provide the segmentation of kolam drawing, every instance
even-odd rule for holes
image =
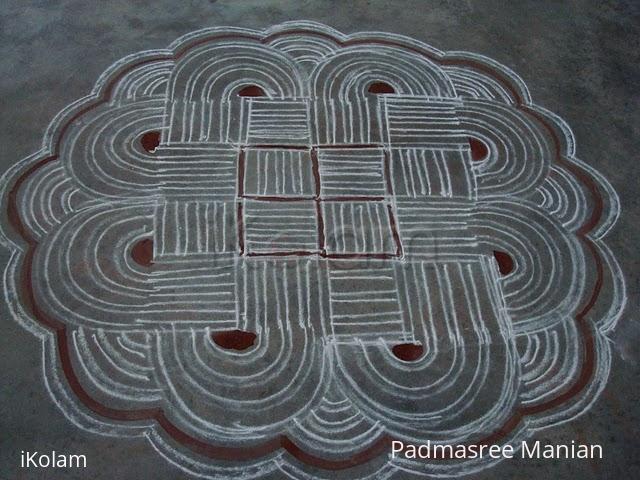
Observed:
[[[5,275],[5,297],[16,320],[42,340],[44,380],[54,402],[78,428],[115,437],[146,437],[162,458],[199,478],[276,478],[385,479],[402,472],[420,477],[453,476],[485,469],[497,460],[421,459],[391,458],[392,440],[418,444],[515,444],[588,411],[607,381],[611,357],[608,335],[620,315],[625,299],[623,276],[603,238],[618,217],[618,197],[608,182],[589,163],[578,160],[571,128],[555,114],[535,104],[522,80],[510,69],[486,57],[466,52],[445,52],[398,34],[365,32],[346,35],[321,24],[297,20],[262,30],[212,27],[183,36],[165,49],[135,53],[115,63],[98,79],[92,92],[62,110],[50,123],[39,151],[17,163],[2,179],[3,243],[12,253]]]

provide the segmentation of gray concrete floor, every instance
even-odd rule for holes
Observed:
[[[576,135],[578,156],[605,174],[621,197],[622,216],[606,240],[625,270],[629,299],[626,311],[611,339],[615,342],[612,371],[607,387],[594,407],[577,421],[539,433],[538,438],[552,443],[577,439],[603,445],[605,457],[602,461],[507,461],[474,477],[479,479],[618,478],[640,478],[639,415],[640,330],[636,318],[640,303],[639,196],[640,160],[640,3],[636,1],[452,1],[401,1],[257,0],[113,1],[95,2],[71,0],[45,1],[3,0],[0,4],[0,162],[1,171],[38,148],[46,125],[59,110],[90,90],[95,80],[114,60],[141,50],[165,47],[178,36],[206,26],[225,25],[263,28],[286,20],[307,19],[323,22],[347,33],[364,30],[382,30],[409,35],[443,50],[467,50],[487,55],[512,68],[524,78],[536,102],[565,118]],[[0,311],[0,478],[113,479],[152,478],[156,480],[186,478],[184,474],[161,459],[144,439],[129,440],[100,437],[79,431],[64,418],[46,392],[41,373],[40,343],[11,319],[3,304]],[[63,473],[20,472],[18,464],[21,450],[55,450],[87,454],[89,468]],[[0,251],[0,263],[7,261],[7,251]]]

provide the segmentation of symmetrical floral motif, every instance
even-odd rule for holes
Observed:
[[[161,454],[187,471],[208,478],[255,478],[278,469],[294,478],[389,478],[398,470],[451,476],[485,467],[490,459],[392,460],[387,453],[393,438],[413,443],[517,443],[539,429],[581,414],[594,400],[608,378],[610,356],[606,333],[614,326],[624,303],[624,284],[616,262],[601,240],[618,215],[617,197],[605,179],[575,158],[572,132],[562,120],[532,103],[524,83],[512,72],[489,59],[468,53],[444,53],[404,36],[374,33],[345,35],[313,22],[291,22],[262,31],[233,28],[210,28],[183,37],[166,49],[139,53],[117,62],[99,79],[92,94],[63,109],[46,132],[42,150],[18,163],[2,180],[4,242],[13,252],[6,274],[6,296],[16,318],[43,340],[46,382],[59,407],[78,426],[113,435],[146,435]]]

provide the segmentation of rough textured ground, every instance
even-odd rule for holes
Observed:
[[[577,141],[579,157],[605,174],[621,197],[622,216],[606,240],[625,270],[629,299],[627,310],[612,338],[616,345],[609,384],[594,407],[577,421],[539,433],[538,438],[553,444],[574,440],[602,444],[606,455],[603,461],[506,461],[476,478],[633,478],[640,473],[636,435],[638,420],[638,328],[634,321],[639,304],[637,176],[640,172],[636,158],[640,142],[638,119],[640,9],[631,2],[547,2],[396,2],[264,1],[228,2],[106,2],[96,5],[85,2],[8,2],[0,7],[0,94],[3,99],[0,134],[0,167],[1,171],[38,148],[43,129],[60,109],[90,90],[98,75],[113,62],[130,53],[165,46],[184,33],[207,26],[228,25],[261,28],[287,20],[302,19],[321,21],[346,33],[364,30],[381,30],[409,35],[443,50],[467,50],[484,54],[512,68],[524,78],[536,103],[556,112],[572,126]],[[145,440],[110,439],[81,432],[66,421],[47,395],[41,376],[39,342],[13,322],[3,306],[0,315],[0,478],[52,478],[50,471],[21,473],[18,469],[20,450],[54,450],[87,454],[89,469],[56,474],[56,478],[183,478],[183,473],[161,460]]]

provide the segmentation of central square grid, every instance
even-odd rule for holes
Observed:
[[[378,146],[336,147],[309,147],[265,145],[261,147],[246,147],[241,149],[238,158],[238,238],[240,254],[248,256],[306,256],[315,255],[331,258],[384,258],[400,256],[402,250],[396,224],[394,209],[391,201],[393,193],[388,174],[389,169],[387,152]]]

